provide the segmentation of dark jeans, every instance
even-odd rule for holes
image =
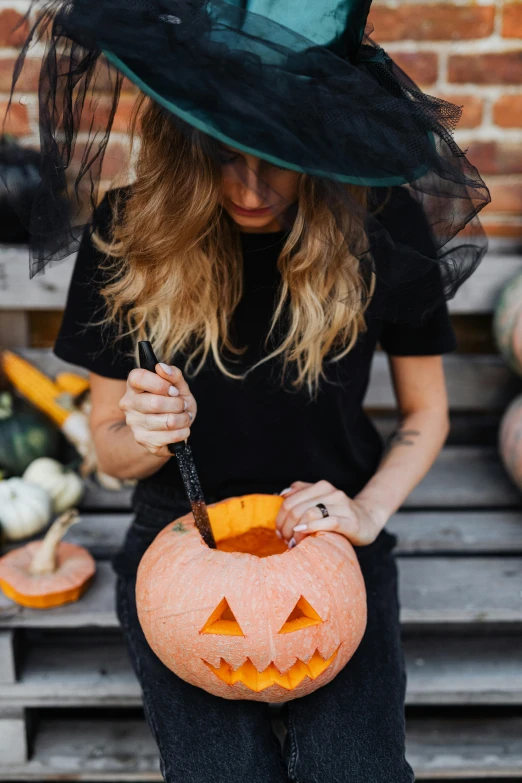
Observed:
[[[157,510],[147,510],[142,505],[129,529],[125,544],[113,562],[117,574],[117,611],[131,659],[143,692],[145,714],[159,749],[162,775],[168,783],[389,783],[411,783],[415,777],[405,758],[404,714],[405,672],[400,637],[396,566],[392,551],[396,538],[384,531],[372,545],[356,548],[366,585],[368,600],[368,625],[362,641],[354,656],[332,682],[309,695],[286,703],[279,711],[286,730],[283,749],[272,729],[273,708],[261,702],[221,699],[183,681],[161,663],[147,643],[138,621],[135,600],[135,573],[140,558],[159,530],[172,519],[187,512],[184,508],[162,520]]]

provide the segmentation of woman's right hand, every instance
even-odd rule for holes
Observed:
[[[169,457],[168,444],[186,440],[190,434],[190,428],[197,414],[196,402],[179,368],[158,362],[155,373],[137,368],[131,371],[127,380],[126,392],[119,402],[119,407],[125,414],[126,424],[131,430],[137,443],[158,457]]]

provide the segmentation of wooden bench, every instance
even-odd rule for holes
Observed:
[[[508,402],[522,390],[522,381],[511,374],[497,354],[455,354],[445,358],[453,432],[433,468],[388,525],[398,536],[401,612],[408,673],[407,710],[408,756],[419,779],[522,779],[522,494],[507,479],[496,452],[495,434],[500,417]],[[79,603],[44,612],[22,609],[0,596],[0,780],[67,780],[132,781],[161,780],[156,749],[142,716],[139,688],[125,653],[114,610],[114,576],[108,560],[118,548],[131,517],[129,492],[112,493],[89,486],[83,502],[84,523],[70,531],[68,538],[90,548],[98,561],[98,573],[92,588]],[[3,322],[11,323],[10,335],[18,334],[18,347],[24,347],[28,308],[54,309],[63,306],[67,265],[29,283],[20,251],[9,251],[0,257],[4,290],[0,290],[0,336]],[[487,259],[450,307],[459,319],[490,313],[502,285],[522,267],[522,257],[507,243],[495,243]],[[367,402],[383,435],[392,430],[394,400],[384,355],[376,355]],[[46,351],[25,348],[25,354],[52,374],[59,362]]]

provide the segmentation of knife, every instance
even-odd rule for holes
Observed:
[[[190,446],[186,441],[168,444],[168,450],[176,457],[187,497],[191,505],[196,526],[208,547],[215,549],[216,545],[211,526],[206,504]],[[156,372],[155,368],[158,362],[151,345],[150,341],[140,341],[138,345],[140,367],[151,372]]]

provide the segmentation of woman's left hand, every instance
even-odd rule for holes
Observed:
[[[296,481],[284,493],[284,500],[276,520],[276,528],[291,547],[308,535],[320,531],[331,531],[343,535],[354,545],[362,546],[373,543],[386,521],[377,519],[377,514],[367,509],[362,503],[350,498],[327,481],[320,481],[314,484]],[[328,510],[328,516],[323,517],[321,511],[316,505],[321,502]]]

